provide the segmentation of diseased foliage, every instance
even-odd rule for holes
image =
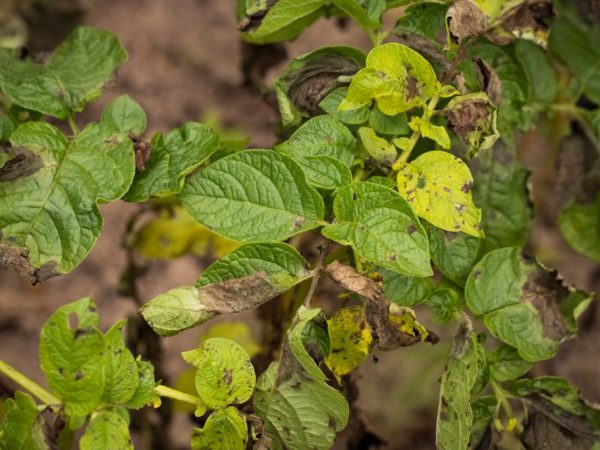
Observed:
[[[321,16],[351,18],[374,44],[368,53],[345,46],[324,47],[294,58],[276,79],[272,89],[280,111],[284,137],[271,149],[245,149],[247,142],[195,121],[143,141],[147,120],[143,107],[125,95],[106,104],[99,120],[79,129],[76,114],[95,98],[128,55],[111,33],[87,27],[77,28],[45,62],[19,57],[13,49],[0,49],[0,91],[7,102],[0,120],[0,264],[35,283],[70,272],[85,259],[103,228],[98,203],[122,200],[141,204],[151,219],[136,228],[136,215],[123,241],[131,256],[127,275],[135,277],[136,257],[170,259],[186,253],[205,254],[210,247],[219,256],[193,284],[176,287],[144,303],[139,313],[156,334],[169,337],[221,316],[251,310],[270,301],[282,303],[277,351],[251,351],[233,340],[214,335],[181,356],[192,366],[177,384],[187,385],[187,393],[155,382],[153,364],[135,357],[124,345],[124,320],[102,333],[93,301],[88,297],[61,307],[46,321],[40,336],[40,360],[49,392],[0,360],[0,370],[33,395],[18,392],[4,404],[5,414],[0,429],[0,448],[55,449],[62,432],[82,429],[80,449],[132,448],[128,410],[160,406],[160,397],[172,397],[202,420],[189,439],[193,449],[328,449],[352,418],[348,376],[374,353],[440,339],[417,320],[413,306],[428,306],[435,324],[455,323],[458,328],[441,377],[435,442],[440,450],[493,449],[505,435],[526,448],[596,448],[600,443],[600,411],[564,379],[553,377],[526,378],[533,363],[553,358],[562,342],[576,335],[578,320],[593,297],[564,283],[559,275],[522,250],[529,238],[533,211],[528,189],[528,170],[517,160],[516,135],[550,119],[558,123],[558,228],[571,247],[593,260],[600,261],[600,57],[598,24],[590,25],[570,1],[464,0],[427,2],[406,0],[237,0],[241,38],[255,45],[294,39]],[[353,303],[330,299],[329,309],[316,306],[323,274]],[[382,14],[396,15],[393,29],[384,29]],[[319,241],[316,260],[306,248]]]

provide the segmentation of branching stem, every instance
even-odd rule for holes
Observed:
[[[403,151],[394,165],[401,163],[406,163],[418,141],[421,136],[421,131],[418,129],[413,131],[407,148],[403,150]],[[439,95],[435,95],[430,101],[425,108],[423,114],[421,118],[421,123],[429,121],[434,112],[436,107],[439,100]]]

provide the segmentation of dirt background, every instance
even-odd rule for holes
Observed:
[[[147,139],[157,130],[167,131],[189,120],[200,120],[208,114],[218,114],[224,126],[243,130],[251,139],[254,147],[269,147],[274,143],[277,115],[258,94],[242,87],[240,43],[236,26],[233,0],[89,0],[82,23],[110,30],[117,35],[129,53],[129,61],[119,70],[118,77],[107,93],[78,119],[82,122],[96,119],[104,103],[125,92],[140,103],[148,114]],[[120,202],[101,207],[105,222],[104,231],[87,259],[71,273],[33,287],[9,272],[0,272],[0,358],[44,384],[37,357],[38,337],[43,322],[59,305],[86,296],[93,296],[98,305],[104,328],[137,310],[131,300],[118,294],[116,287],[125,264],[125,255],[120,243],[127,219],[136,207]],[[373,426],[388,442],[388,449],[433,449],[437,389],[448,344],[420,346],[380,355],[378,363],[368,361],[360,372],[360,405]],[[546,364],[543,370],[566,376],[592,400],[600,401],[599,329],[592,326],[598,314],[593,312],[586,316],[581,337],[564,345],[558,357]],[[599,268],[569,249],[553,228],[553,219],[545,209],[538,219],[529,248],[551,267],[557,268],[567,281],[587,290],[600,291]],[[193,257],[183,257],[169,262],[155,262],[140,282],[142,298],[146,300],[173,287],[194,282],[203,266]],[[346,44],[368,49],[368,40],[351,24],[343,30],[327,20],[320,20],[296,41],[286,46],[290,57],[330,44]],[[552,196],[553,169],[543,162],[548,143],[535,131],[521,139],[521,159],[533,170],[537,196]],[[196,345],[202,332],[202,327],[162,341],[169,382],[186,367],[179,353]],[[185,414],[176,414],[171,438],[177,446],[186,447],[192,424]],[[51,49],[59,34],[68,34],[68,26],[63,26],[37,43]],[[433,326],[445,338],[453,331]],[[535,366],[533,373],[540,373],[543,369]],[[257,323],[245,316],[255,329]]]

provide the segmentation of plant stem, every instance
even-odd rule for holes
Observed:
[[[1,360],[0,361],[0,373],[4,374],[9,378],[39,399],[44,405],[60,405],[61,403],[60,399],[26,376]]]
[[[162,397],[165,397],[180,401],[194,405],[198,405],[204,402],[198,397],[191,395],[185,393],[169,387],[163,385],[159,385],[154,388],[155,393]]]
[[[319,250],[320,254],[315,268],[314,273],[309,290],[303,302],[304,307],[308,307],[317,287],[323,265],[331,244],[331,240],[325,239],[319,246]]]
[[[74,136],[77,136],[80,132],[80,130],[75,120],[74,115],[69,115],[68,118],[68,123],[72,132]]]
[[[508,418],[514,418],[515,416],[513,412],[512,408],[507,398],[506,393],[495,381],[490,381],[490,385],[496,397],[499,401],[504,411]]]
[[[406,163],[410,155],[418,141],[421,135],[420,129],[416,129],[411,136],[410,141],[408,146],[401,154],[394,165]],[[434,112],[436,107],[439,100],[439,95],[435,95],[430,101],[425,108],[422,116],[421,117],[421,123],[428,122]]]

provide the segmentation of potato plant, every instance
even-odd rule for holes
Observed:
[[[373,43],[368,53],[343,45],[320,48],[291,60],[272,85],[281,116],[280,141],[271,149],[247,149],[244,141],[193,121],[144,142],[147,115],[136,101],[124,95],[108,103],[96,121],[82,124],[77,115],[101,95],[104,86],[128,55],[115,36],[105,31],[79,26],[46,60],[29,59],[13,48],[0,50],[0,88],[3,111],[0,120],[0,263],[36,284],[55,276],[66,276],[86,258],[102,230],[103,220],[97,204],[121,200],[136,204],[153,218],[141,228],[133,217],[125,240],[132,255],[127,280],[135,279],[136,256],[172,258],[187,252],[205,252],[207,238],[219,258],[202,272],[194,285],[180,286],[144,301],[139,313],[156,334],[166,338],[221,316],[251,310],[270,302],[280,302],[289,313],[280,317],[278,343],[262,366],[232,339],[211,338],[181,356],[194,370],[195,395],[169,387],[155,377],[153,364],[134,355],[124,343],[125,319],[102,331],[94,302],[89,297],[61,306],[41,329],[39,359],[49,390],[0,360],[0,372],[23,388],[7,401],[0,431],[0,447],[7,449],[71,448],[76,443],[83,449],[131,449],[130,411],[161,408],[161,398],[185,402],[199,420],[190,437],[192,449],[329,449],[347,424],[353,407],[344,394],[353,371],[374,354],[440,339],[419,322],[413,307],[424,304],[435,322],[456,331],[441,378],[435,444],[445,450],[502,448],[507,439],[520,449],[600,448],[600,409],[581,398],[578,389],[557,376],[527,377],[532,364],[553,358],[562,342],[576,335],[578,318],[592,301],[592,295],[565,284],[559,275],[525,251],[534,210],[528,194],[528,170],[516,159],[519,133],[552,123],[552,136],[562,148],[553,157],[559,165],[566,152],[581,157],[576,179],[557,179],[560,194],[559,230],[574,250],[600,262],[600,208],[598,158],[600,131],[600,30],[584,2],[499,0],[415,1],[405,0],[238,0],[237,11],[242,39],[256,46],[294,39],[321,16],[355,21]],[[327,277],[345,294],[325,299],[318,293]],[[394,28],[383,27],[382,14],[396,17]],[[171,238],[173,244],[159,249],[159,235]],[[327,300],[332,312],[325,314],[316,301]]]

